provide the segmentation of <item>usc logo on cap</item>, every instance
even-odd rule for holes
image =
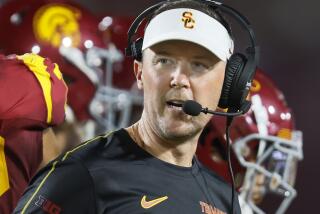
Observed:
[[[195,21],[192,16],[194,15],[190,12],[185,12],[181,15],[183,16],[182,20],[184,23],[184,27],[189,29],[193,29],[194,27]]]

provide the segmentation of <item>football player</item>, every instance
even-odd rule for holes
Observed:
[[[43,58],[38,55],[32,54],[26,54],[18,56],[16,55],[6,56],[0,55],[0,162],[0,213],[4,214],[11,213],[23,191],[39,167],[42,162],[47,162],[61,153],[56,143],[54,134],[50,127],[56,126],[64,121],[65,117],[65,108],[67,96],[67,88],[57,64],[52,63],[48,58]]]

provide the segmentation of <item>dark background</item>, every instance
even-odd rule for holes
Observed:
[[[320,61],[320,1],[314,0],[306,0],[302,1],[292,0],[241,0],[235,1],[227,0],[222,2],[235,8],[245,15],[250,21],[255,31],[258,45],[260,46],[261,54],[259,66],[271,76],[286,96],[289,105],[293,110],[296,120],[297,128],[303,131],[304,139],[304,159],[299,166],[296,186],[297,186],[298,195],[286,213],[317,212],[319,206],[317,194],[319,190],[320,173],[317,156],[319,157],[320,146],[317,142],[317,138],[319,115],[315,113],[318,109],[320,103],[318,93],[320,90],[320,71],[319,67]],[[115,1],[107,0],[103,1],[95,0],[88,1],[82,0],[77,1],[96,14],[123,15],[130,15],[135,16],[148,6],[159,1],[155,0],[119,0]],[[237,44],[241,43],[240,47],[247,42],[242,32],[234,29],[236,39],[240,38]]]
[[[318,200],[316,195],[319,190],[318,183],[320,180],[320,167],[317,166],[320,148],[320,144],[318,144],[316,134],[318,127],[319,115],[315,113],[318,109],[320,103],[318,93],[320,90],[320,74],[319,70],[320,56],[320,10],[320,1],[314,0],[306,0],[302,1],[292,0],[226,0],[222,2],[235,8],[245,15],[250,21],[255,31],[258,45],[260,46],[260,60],[259,67],[270,75],[284,93],[287,99],[289,105],[293,110],[296,121],[297,128],[303,131],[304,139],[304,159],[299,166],[296,187],[297,185],[298,196],[291,205],[287,213],[295,213],[308,212],[317,213],[318,208],[317,204]],[[154,0],[74,0],[97,15],[114,15],[135,16],[148,6],[160,1]],[[245,34],[236,27],[233,28],[236,40],[236,49],[241,49],[247,43]],[[6,0],[0,0],[0,4]]]
[[[297,128],[303,131],[304,137],[304,159],[299,166],[297,180],[297,185],[298,196],[294,201],[286,213],[300,213],[305,211],[314,213],[318,213],[318,197],[316,196],[319,190],[318,183],[320,180],[320,167],[317,167],[320,148],[316,135],[318,128],[319,115],[315,113],[318,109],[319,104],[320,80],[319,64],[320,62],[320,1],[314,0],[306,0],[302,1],[290,0],[241,0],[227,1],[223,2],[235,8],[245,15],[250,21],[255,31],[258,44],[261,50],[261,57],[259,66],[271,76],[285,95],[289,105],[293,110],[296,120]],[[105,1],[93,0],[90,1],[82,0],[77,1],[96,14],[123,15],[130,15],[135,16],[148,6],[159,1],[155,0],[109,0]],[[238,44],[248,44],[241,30],[237,35],[237,29],[234,29],[236,39],[239,38]]]

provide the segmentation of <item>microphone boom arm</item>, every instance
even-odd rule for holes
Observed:
[[[221,112],[213,111],[209,109],[206,107],[207,108],[202,108],[201,111],[202,113],[209,114],[207,113],[212,114],[220,116],[238,116],[244,113],[242,111],[229,113],[227,112]]]

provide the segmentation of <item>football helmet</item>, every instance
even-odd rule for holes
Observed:
[[[0,23],[2,30],[0,34],[0,52],[7,54],[22,54],[28,52],[36,53],[49,58],[58,64],[68,85],[68,105],[71,107],[68,112],[67,118],[81,123],[85,129],[82,140],[90,138],[99,133],[128,125],[131,118],[131,110],[133,106],[142,104],[142,97],[135,86],[135,78],[131,68],[132,64],[125,59],[123,51],[126,43],[125,35],[132,19],[105,17],[100,23],[98,18],[91,15],[88,11],[72,2],[64,0],[14,0],[6,3],[0,9]]]
[[[303,159],[302,144],[302,132],[295,130],[294,118],[291,111],[287,105],[283,93],[278,89],[273,81],[262,71],[258,68],[248,98],[252,101],[252,105],[249,111],[245,115],[234,118],[233,122],[230,129],[230,142],[232,146],[231,158],[233,169],[235,173],[235,184],[241,195],[255,213],[264,213],[261,201],[265,199],[267,195],[280,196],[279,206],[274,213],[284,213],[297,193],[294,186],[298,161]],[[225,118],[215,116],[211,120],[200,137],[197,153],[199,160],[204,164],[219,174],[227,180],[230,181],[228,170],[226,150],[226,123]]]

